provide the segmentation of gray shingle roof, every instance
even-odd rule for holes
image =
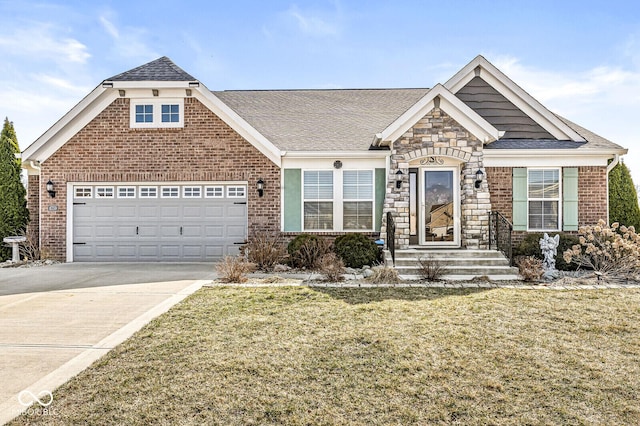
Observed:
[[[164,56],[148,63],[119,74],[108,79],[105,81],[195,81],[195,78],[180,68],[167,57]]]
[[[544,150],[553,149],[576,149],[587,144],[584,142],[577,142],[566,140],[561,141],[553,139],[501,139],[485,145],[485,149],[546,149]]]
[[[605,138],[594,133],[575,123],[574,123],[567,119],[556,114],[555,114],[558,118],[570,127],[577,133],[585,139],[589,143],[584,145],[585,148],[596,149],[612,149],[619,150],[623,149],[621,146]]]
[[[362,89],[358,90],[284,90],[262,91],[226,91],[213,93],[280,149],[287,151],[355,151],[368,150],[375,135],[384,129],[426,94],[429,89]]]

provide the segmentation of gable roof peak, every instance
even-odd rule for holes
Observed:
[[[168,56],[163,56],[152,61],[104,80],[107,81],[196,81],[196,79],[174,63]]]

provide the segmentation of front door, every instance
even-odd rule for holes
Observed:
[[[460,214],[459,189],[457,169],[453,168],[423,169],[421,189],[421,244],[429,246],[460,246]]]

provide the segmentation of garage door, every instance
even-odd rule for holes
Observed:
[[[239,246],[247,237],[246,185],[214,184],[195,185],[186,183],[173,185],[115,185],[111,186],[85,185],[73,187],[73,261],[207,261],[219,259],[226,255],[237,255]]]

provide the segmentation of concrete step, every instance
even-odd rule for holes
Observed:
[[[447,265],[442,267],[443,275],[457,275],[473,277],[493,275],[518,275],[518,269],[514,267],[504,266],[485,266],[479,265],[471,266],[451,266]],[[398,266],[396,269],[400,275],[420,275],[420,266]]]
[[[426,257],[436,259],[470,258],[486,258],[505,257],[499,251],[493,250],[475,250],[453,249],[430,249],[411,248],[407,249],[402,249],[396,250],[395,254],[396,258],[419,257]]]
[[[429,259],[442,264],[446,264],[448,266],[509,266],[509,261],[504,257],[495,257],[493,258],[460,258],[438,259],[427,258]],[[420,266],[420,260],[415,257],[401,257],[403,258],[396,257],[395,266],[397,267],[412,266]],[[421,258],[425,260],[425,257]]]

